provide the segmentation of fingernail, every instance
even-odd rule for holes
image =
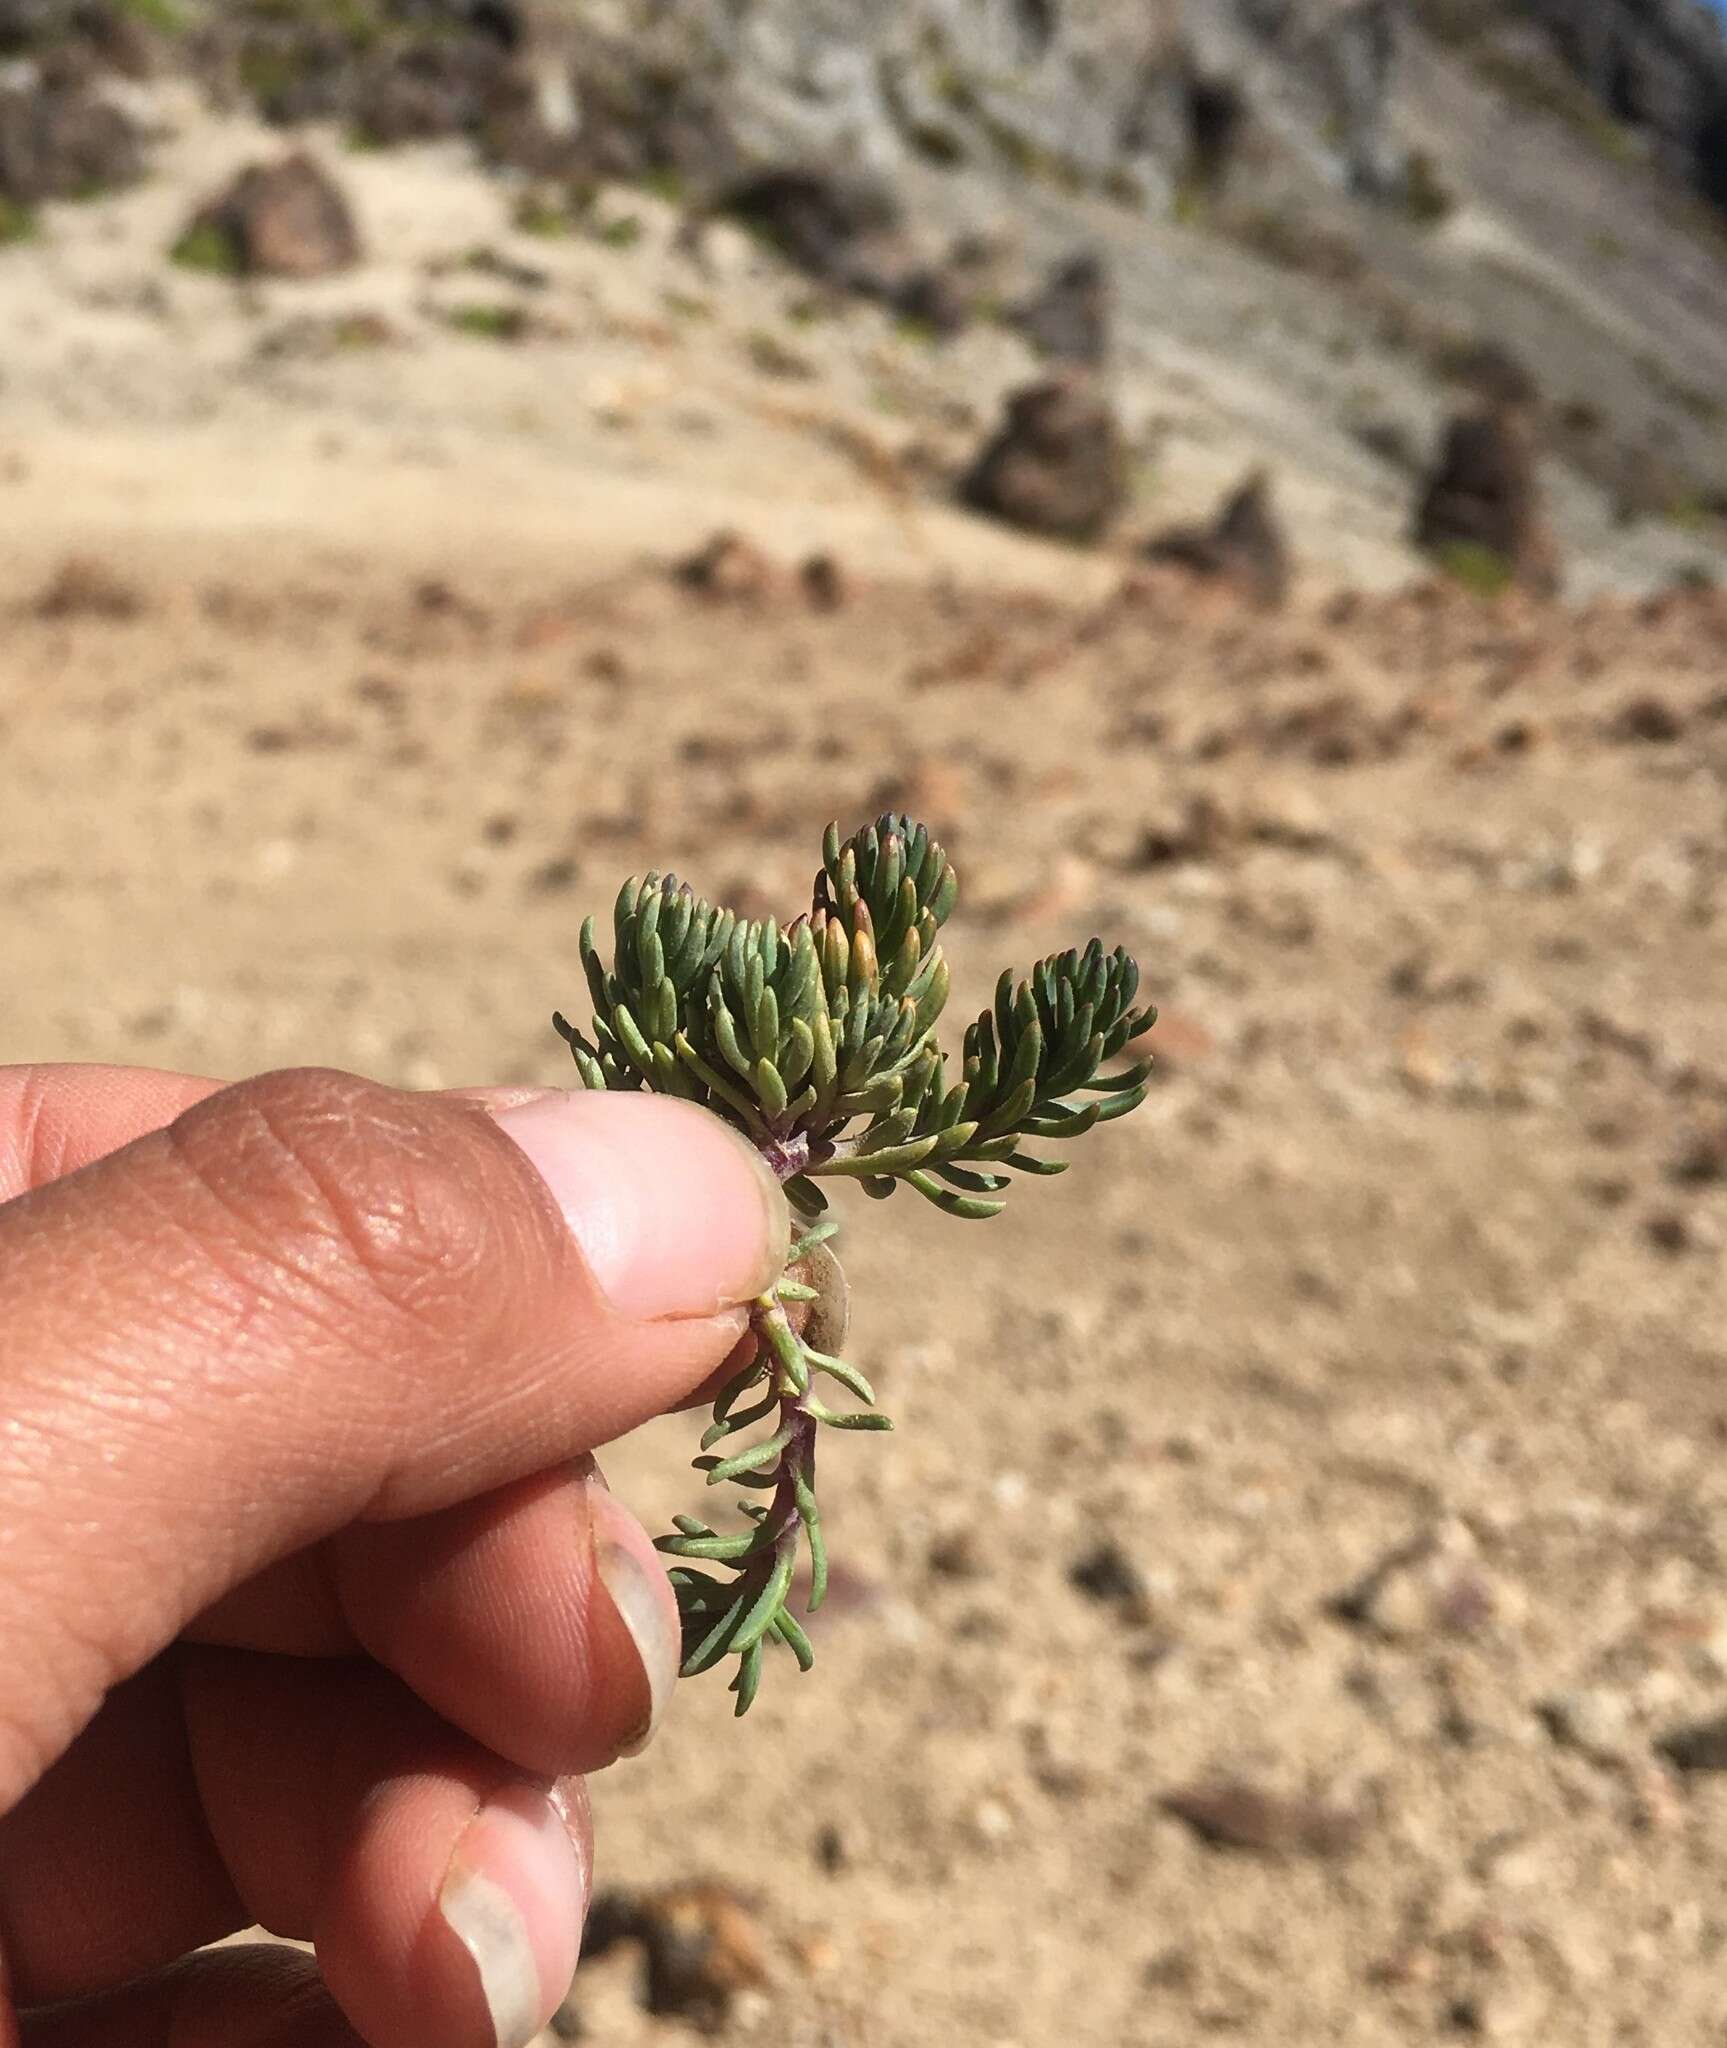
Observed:
[[[573,1966],[565,1928],[581,1911],[586,1886],[580,1858],[566,1822],[545,1789],[516,1783],[495,1794],[462,1832],[439,1895],[439,1913],[473,1959],[498,2048],[528,2048],[564,1997],[568,1983],[548,1983],[539,1963],[533,1929],[549,1930],[549,1946]]]
[[[663,1569],[645,1562],[633,1548],[608,1534],[603,1521],[612,1504],[608,1493],[605,1504],[591,1502],[595,1520],[595,1565],[600,1579],[634,1645],[645,1676],[649,1702],[646,1718],[620,1747],[620,1757],[634,1757],[647,1748],[657,1730],[676,1683],[682,1658],[681,1633],[676,1624],[676,1605],[667,1599]]]
[[[767,1288],[782,1270],[790,1238],[790,1208],[771,1170],[742,1136],[709,1112],[675,1097],[573,1090],[496,1110],[495,1121],[525,1152],[552,1192],[600,1287],[620,1313],[639,1321],[705,1315],[748,1302]]]

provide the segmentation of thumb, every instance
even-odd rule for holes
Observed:
[[[0,1814],[83,1728],[109,1687],[147,1662],[214,1600],[261,1569],[357,1520],[419,1516],[575,1458],[677,1402],[710,1375],[745,1332],[748,1302],[774,1279],[786,1253],[790,1214],[770,1172],[730,1128],[691,1104],[649,1095],[550,1093],[488,1113],[475,1103],[402,1093],[338,1073],[275,1074],[215,1093],[161,1131],[0,1208],[6,1315],[0,1321],[0,1641]]]

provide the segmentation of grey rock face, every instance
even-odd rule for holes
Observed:
[[[127,114],[76,84],[41,83],[0,90],[0,194],[24,205],[47,199],[87,196],[134,183],[143,171],[142,137]]]
[[[1609,112],[1650,132],[1663,164],[1717,204],[1727,206],[1727,37],[1719,18],[1697,0],[1526,0],[1528,11],[1550,31],[1569,62]]]

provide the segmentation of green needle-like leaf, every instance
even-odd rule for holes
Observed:
[[[829,1206],[824,1183],[847,1180],[875,1200],[906,1186],[952,1218],[981,1221],[999,1212],[1014,1175],[1056,1176],[1069,1164],[1026,1147],[1073,1140],[1136,1109],[1149,1088],[1149,1059],[1106,1071],[1156,1021],[1153,1007],[1135,1008],[1140,972],[1131,957],[1098,941],[999,977],[990,1004],[965,1031],[961,1057],[951,1068],[936,1035],[951,983],[940,934],[959,897],[953,866],[923,824],[890,812],[849,836],[829,827],[808,911],[785,926],[712,905],[672,874],[649,871],[625,882],[612,909],[609,962],[594,918],[583,921],[576,948],[593,1015],[586,1030],[555,1016],[582,1088],[666,1093],[701,1103],[737,1127],[767,1159],[802,1217],[820,1216]],[[810,1639],[785,1606],[800,1548],[810,1556],[809,1612],[819,1608],[828,1584],[827,1550],[814,1480],[817,1434],[887,1431],[868,1378],[837,1353],[831,1279],[812,1287],[788,1273],[751,1310],[757,1355],[720,1390],[694,1464],[712,1486],[735,1485],[744,1528],[725,1531],[685,1514],[660,1541],[683,1618],[686,1675],[734,1657],[737,1712],[756,1698],[770,1641],[789,1646],[800,1669],[812,1664]],[[835,1235],[833,1220],[807,1224],[787,1258],[792,1269]],[[812,1394],[812,1375],[826,1375],[863,1405],[836,1411]],[[717,1451],[759,1427],[768,1434],[726,1456]],[[812,1349],[793,1325],[809,1315]]]

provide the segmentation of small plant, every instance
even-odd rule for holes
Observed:
[[[801,1548],[809,1550],[808,1612],[820,1607],[828,1573],[815,1488],[819,1431],[890,1429],[863,1374],[837,1355],[845,1336],[844,1279],[828,1245],[839,1225],[827,1215],[826,1184],[847,1179],[878,1199],[906,1186],[953,1218],[982,1219],[999,1213],[1013,1174],[1054,1175],[1068,1163],[1027,1148],[1075,1138],[1143,1101],[1150,1061],[1107,1075],[1100,1071],[1154,1023],[1155,1009],[1134,1007],[1139,977],[1134,959],[1099,942],[1040,961],[1022,981],[1003,974],[992,1005],[967,1030],[957,1075],[934,1035],[950,986],[938,933],[957,900],[955,871],[924,826],[891,814],[844,840],[829,827],[810,911],[786,928],[708,904],[670,873],[631,878],[616,901],[609,968],[590,917],[579,942],[595,1015],[588,1035],[555,1016],[586,1088],[667,1092],[705,1105],[739,1127],[775,1170],[802,1225],[783,1277],[753,1304],[754,1355],[718,1395],[696,1464],[711,1486],[732,1482],[766,1497],[742,1504],[743,1527],[727,1531],[688,1515],[663,1539],[684,1624],[684,1676],[738,1658],[732,1689],[741,1715],[755,1698],[768,1644],[782,1644],[807,1671],[812,1647],[787,1603]],[[836,1410],[815,1391],[824,1378],[863,1405]],[[740,1450],[726,1446],[760,1424],[768,1433]]]
[[[939,329],[931,320],[918,314],[903,312],[893,316],[893,330],[897,338],[910,346],[927,349],[935,348],[942,339]]]
[[[1434,556],[1439,566],[1455,583],[1475,596],[1486,599],[1499,597],[1510,589],[1514,581],[1512,565],[1498,550],[1478,542],[1452,541],[1440,547]]]
[[[38,217],[31,207],[0,193],[0,247],[27,242],[34,239],[39,231]]]
[[[521,341],[529,330],[529,317],[522,308],[508,304],[475,302],[452,307],[445,315],[446,324],[454,331],[471,339],[510,343]]]
[[[618,250],[628,250],[637,246],[643,236],[643,225],[638,215],[624,212],[597,223],[593,230],[594,239],[607,248]]]
[[[533,187],[521,194],[513,210],[512,221],[516,231],[543,239],[557,239],[573,235],[592,211],[596,196],[593,186],[571,179],[558,185]]]
[[[1402,187],[1402,201],[1409,219],[1418,227],[1429,229],[1442,225],[1456,210],[1457,198],[1443,178],[1430,152],[1418,149],[1411,152],[1407,160]]]
[[[181,268],[234,279],[242,274],[244,266],[238,239],[230,227],[216,219],[204,218],[193,222],[172,246],[169,259]]]
[[[169,35],[181,33],[188,26],[186,12],[179,0],[119,0],[118,12],[146,27]]]
[[[815,367],[808,358],[788,346],[770,331],[760,328],[751,330],[745,338],[745,350],[753,367],[763,375],[794,380],[808,380],[816,375]]]

